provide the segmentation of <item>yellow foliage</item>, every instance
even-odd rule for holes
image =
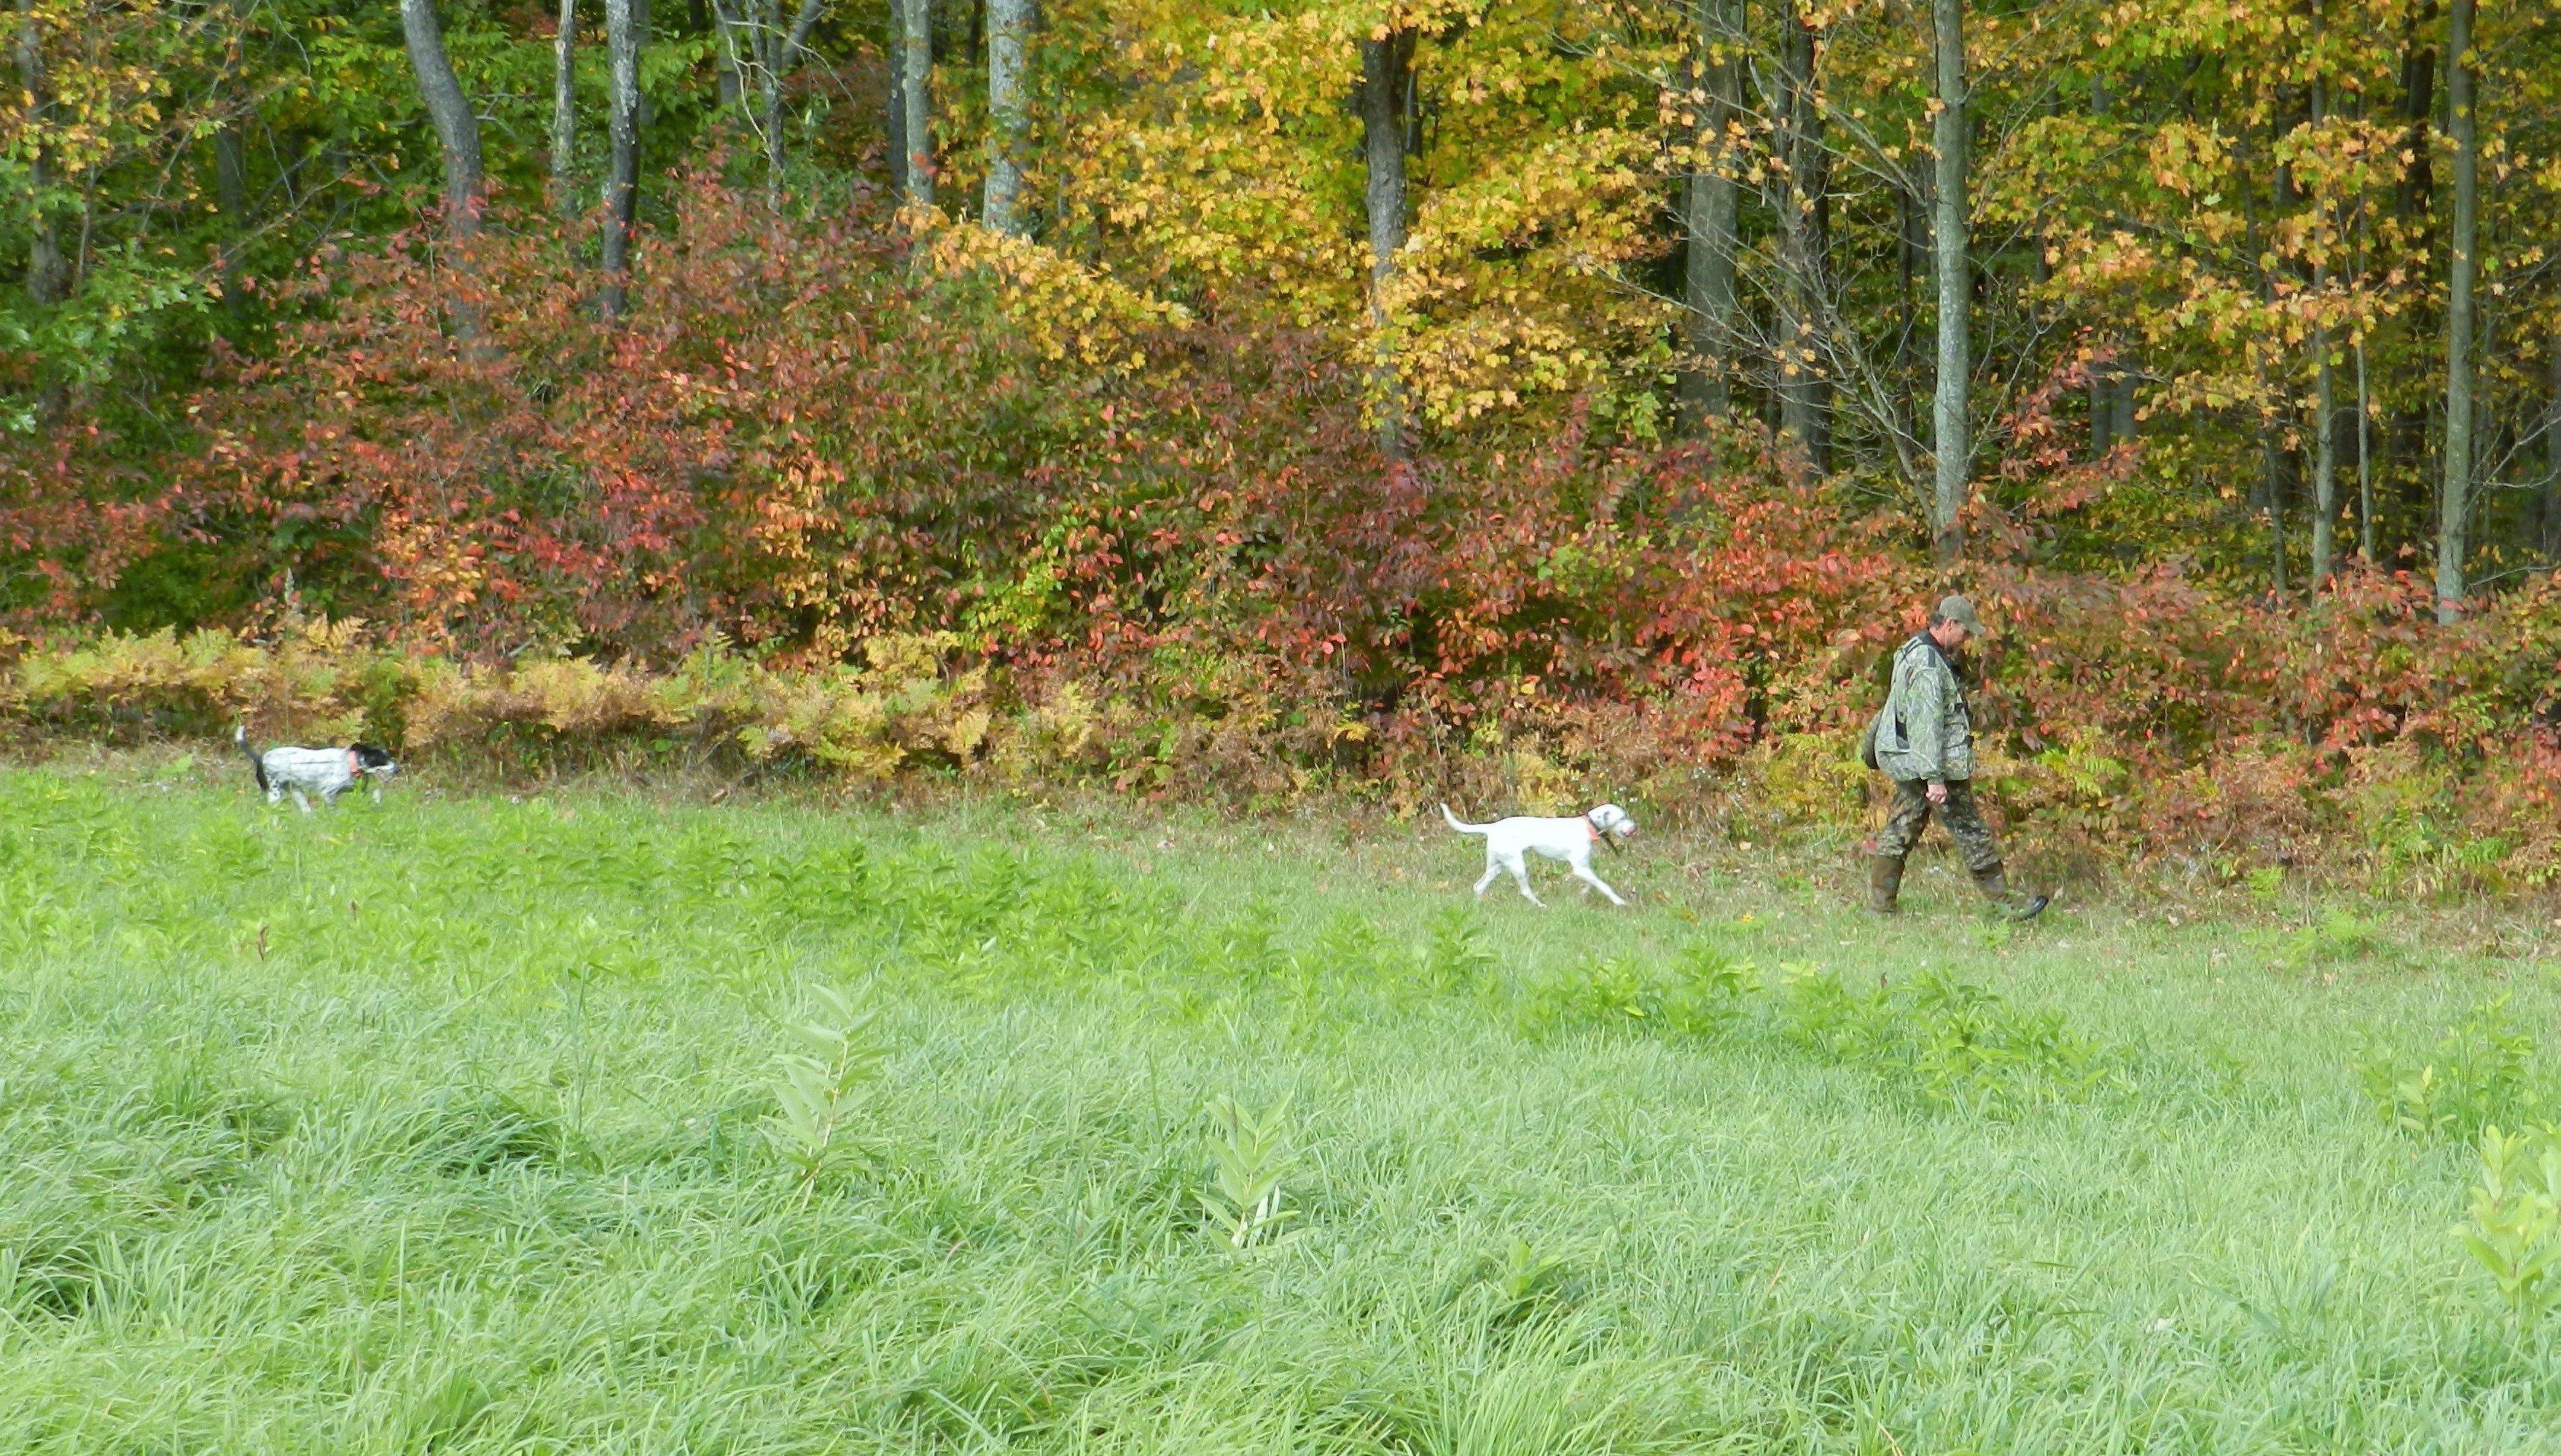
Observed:
[[[1784,823],[1844,828],[1857,826],[1865,815],[1866,787],[1873,776],[1856,757],[1857,733],[1852,730],[1778,734],[1752,749],[1742,771],[1758,786],[1758,798]]]
[[[1537,815],[1552,815],[1580,811],[1580,779],[1575,771],[1546,757],[1533,736],[1507,754],[1516,789],[1519,812]]]
[[[1144,367],[1143,339],[1150,331],[1188,326],[1192,315],[1178,303],[1160,300],[1117,280],[1107,270],[1081,264],[1032,240],[994,232],[976,224],[960,223],[933,228],[925,256],[931,269],[944,277],[975,275],[992,279],[1005,312],[1045,358],[1055,361],[1074,357],[1087,366],[1128,372]]]

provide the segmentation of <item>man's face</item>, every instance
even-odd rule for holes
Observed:
[[[1932,633],[1943,650],[1952,652],[1962,648],[1967,639],[1967,631],[1963,625],[1953,620],[1945,620],[1938,624]]]

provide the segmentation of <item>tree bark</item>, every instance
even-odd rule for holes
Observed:
[[[902,140],[905,150],[904,184],[907,201],[922,208],[934,206],[936,169],[931,130],[931,76],[933,52],[931,0],[898,0],[902,35],[901,60]]]
[[[2273,590],[2280,599],[2290,591],[2286,515],[2287,454],[2282,445],[2279,429],[2273,419],[2263,417],[2259,430],[2263,469],[2259,494],[2267,512],[2271,533]]]
[[[814,26],[824,10],[824,0],[803,0],[786,31],[780,26],[779,0],[758,0],[759,20],[756,37],[760,93],[760,130],[766,153],[768,205],[779,208],[786,152],[784,131],[786,86]]]
[[[575,72],[576,0],[559,0],[557,29],[554,51],[554,100],[550,142],[550,187],[552,207],[564,219],[575,217],[577,210],[575,179]]]
[[[2440,623],[2451,623],[2459,618],[2468,591],[2466,576],[2474,452],[2474,318],[2477,237],[2477,172],[2476,78],[2471,53],[2475,0],[2451,0],[2449,40],[2449,112],[2455,150],[2455,195],[2450,243],[2451,259],[2448,305],[2445,442],[2440,507],[2440,536],[2435,575]]]
[[[2436,0],[2420,0],[2408,11],[2405,21],[2401,82],[2405,134],[2404,147],[2411,158],[2396,189],[2396,214],[2406,222],[2422,216],[2433,209],[2433,174],[2430,129],[2433,122],[2437,56],[2426,35],[2437,14]]]
[[[2335,377],[2326,325],[2314,328],[2315,370],[2315,454],[2310,550],[2314,585],[2328,582],[2335,572],[2336,556],[2335,531],[2338,505],[2336,493],[2337,449]],[[2315,288],[2325,284],[2324,269],[2316,267]]]
[[[2401,151],[2409,159],[2395,191],[2394,211],[2405,239],[2423,239],[2432,228],[2436,203],[2434,169],[2438,52],[2431,39],[2439,13],[2438,0],[2414,0],[2403,20],[2400,101],[2405,129]],[[2401,500],[2395,524],[2403,546],[2414,546],[2430,509],[2429,441],[2434,410],[2420,402],[2425,392],[2410,392],[2385,421],[2377,453],[2377,478],[2388,494],[2397,483]],[[2413,339],[2426,337],[2441,326],[2429,290],[2413,289],[2402,316],[2402,326]]]
[[[1741,108],[1741,25],[1738,0],[1695,0],[1695,49],[1707,97],[1694,135],[1699,154],[1687,181],[1684,297],[1691,367],[1682,377],[1682,395],[1693,429],[1729,411],[1736,299],[1736,252],[1739,215],[1739,186],[1725,133]]]
[[[609,76],[607,104],[610,153],[604,199],[601,256],[604,283],[600,297],[602,316],[608,321],[621,319],[627,313],[631,246],[637,207],[639,106],[638,60],[641,39],[634,15],[634,0],[605,0]]]
[[[906,43],[904,15],[906,0],[890,0],[885,86],[884,130],[892,193],[902,199],[909,194],[909,186],[904,85]]]
[[[1374,348],[1372,382],[1377,404],[1380,449],[1390,459],[1405,458],[1406,408],[1385,294],[1396,272],[1396,255],[1407,236],[1407,165],[1417,32],[1399,29],[1360,42],[1363,71],[1360,105],[1364,129],[1366,174],[1365,199],[1372,261],[1369,292]]]
[[[2315,357],[2315,454],[2310,547],[2312,575],[2315,588],[2331,579],[2335,570],[2336,473],[2337,467],[2336,391],[2329,332],[2325,321],[2316,323],[2312,334]],[[2325,121],[2325,94],[2322,82],[2316,79],[2311,87],[2310,111],[2314,127]],[[2313,266],[2314,306],[2325,306],[2328,277],[2326,262],[2316,261]]]
[[[2544,430],[2546,463],[2541,496],[2541,550],[2548,559],[2561,554],[2561,329],[2547,341],[2549,382]]]
[[[1962,517],[1969,486],[1970,279],[1968,256],[1967,128],[1963,0],[1933,0],[1939,110],[1934,118],[1935,184],[1933,231],[1938,303],[1937,376],[1934,398],[1934,493],[1931,528],[1940,561],[1955,562],[1964,550]]]
[[[2092,460],[2103,459],[2114,446],[2114,359],[2092,365],[2089,387],[2089,414]],[[2112,112],[2113,99],[2104,78],[2093,78],[2091,84],[2090,113],[2095,117],[2107,116]]]
[[[53,99],[45,61],[44,38],[35,17],[33,0],[25,0],[15,47],[18,78],[28,105],[26,124],[34,139],[28,154],[28,191],[33,204],[26,280],[29,302],[41,309],[64,303],[70,292],[70,276],[56,221],[45,193],[53,186],[55,159],[47,134],[53,124]],[[61,378],[47,378],[38,386],[35,412],[38,421],[49,424],[67,411],[69,393]]]
[[[242,54],[246,42],[243,0],[236,0],[225,9],[227,28],[219,88],[221,114],[211,138],[214,163],[216,199],[227,233],[220,263],[226,310],[238,319],[244,299],[238,288],[242,248],[252,230],[248,201],[247,157],[240,123],[249,110],[241,84]]]
[[[1021,237],[1028,231],[1020,215],[1022,176],[1020,157],[1026,122],[1023,82],[1032,13],[1032,0],[987,0],[987,94],[990,119],[988,166],[982,203],[983,223],[994,232]]]
[[[1823,122],[1817,102],[1815,27],[1799,3],[1792,3],[1782,22],[1782,90],[1780,151],[1786,175],[1778,205],[1782,268],[1777,381],[1783,443],[1802,467],[1819,474],[1828,466],[1823,311],[1826,301],[1828,156],[1823,143]]]
[[[214,131],[212,141],[215,162],[217,203],[233,243],[237,243],[250,230],[247,205],[247,167],[245,151],[237,119],[226,118]],[[224,268],[227,278],[237,270],[236,247],[226,246]]]
[[[447,238],[458,241],[477,234],[482,199],[483,165],[477,118],[453,74],[432,0],[401,0],[400,6],[408,55],[441,147],[444,181],[444,221]]]
[[[708,17],[709,27],[716,43],[713,49],[716,89],[720,110],[724,115],[745,112],[745,85],[737,45],[738,20],[730,12],[727,0],[711,0]]]
[[[2353,342],[2356,381],[2357,456],[2359,499],[2359,552],[2368,566],[2376,562],[2371,426],[2372,404],[2364,340],[2360,334]]]

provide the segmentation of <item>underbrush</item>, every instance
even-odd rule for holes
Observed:
[[[1483,725],[1460,741],[1340,702],[1313,716],[1279,692],[1235,676],[1175,696],[1001,652],[951,632],[871,635],[845,664],[811,667],[710,641],[660,671],[563,656],[480,664],[381,643],[361,623],[309,621],[257,642],[221,632],[96,637],[56,645],[0,640],[0,718],[24,744],[189,742],[217,751],[236,722],[261,739],[383,741],[414,762],[519,783],[585,770],[711,773],[729,779],[823,785],[950,784],[1010,791],[1073,787],[1266,813],[1332,798],[1418,813],[1440,799],[1539,812],[1616,799],[1657,828],[1718,825],[1727,837],[1837,846],[1881,815],[1883,783],[1851,764],[1844,732],[1771,732],[1738,756],[1659,751],[1646,743],[1670,725],[1623,718],[1610,733],[1538,724],[1561,706],[1532,707],[1510,731]],[[2403,743],[2349,751],[2330,766],[2301,750],[2233,759],[2155,779],[2085,733],[2024,756],[1987,742],[1978,779],[2006,823],[2014,858],[2047,882],[2183,866],[2186,880],[2277,905],[2292,884],[2351,883],[2400,896],[2526,895],[2545,890],[2560,842],[2561,754],[2539,738],[2433,760]],[[2354,922],[2335,919],[2305,930],[2282,954],[2296,966],[2365,957]]]

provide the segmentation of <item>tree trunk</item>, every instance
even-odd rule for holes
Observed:
[[[906,135],[906,105],[904,89],[906,40],[904,16],[906,0],[890,0],[885,86],[884,132],[892,193],[901,198],[907,197],[910,189]]]
[[[904,189],[909,202],[920,207],[934,206],[936,170],[931,129],[932,0],[898,0],[902,36],[901,59],[902,141],[905,148]]]
[[[2263,472],[2260,493],[2267,512],[2271,531],[2272,566],[2272,588],[2278,598],[2286,597],[2290,588],[2285,513],[2286,509],[2287,457],[2276,421],[2263,416],[2259,431],[2262,453]]]
[[[2337,465],[2336,391],[2328,328],[2325,321],[2316,324],[2312,335],[2315,358],[2315,388],[2314,472],[2310,545],[2312,577],[2315,589],[2329,581],[2335,569],[2336,472]],[[2325,91],[2317,79],[2311,86],[2310,112],[2314,127],[2325,121]],[[2328,277],[2326,262],[2313,263],[2313,290],[2316,306],[2325,306]]]
[[[768,167],[769,205],[779,207],[785,160],[786,86],[811,32],[824,9],[824,0],[802,0],[787,32],[779,27],[779,0],[765,0],[767,24],[762,37],[766,50],[763,66],[763,129]]]
[[[233,245],[224,248],[224,271],[227,278],[237,273],[237,244],[250,231],[247,203],[247,168],[245,150],[237,120],[227,117],[214,131],[212,141],[215,164],[217,202]]]
[[[550,186],[552,207],[564,219],[575,217],[577,210],[575,178],[575,72],[576,0],[559,0],[557,30],[554,51],[554,91],[551,129]]]
[[[34,0],[25,0],[15,48],[18,77],[26,101],[26,129],[33,135],[28,154],[28,189],[32,215],[26,280],[29,302],[42,310],[65,302],[70,290],[69,272],[47,191],[53,186],[55,161],[48,134],[53,124],[53,100],[45,62],[44,39],[34,13]],[[40,423],[52,423],[68,409],[68,389],[59,377],[50,377],[38,386],[34,412]]]
[[[2402,62],[2401,87],[2405,128],[2404,148],[2410,159],[2395,192],[2396,214],[2406,222],[2421,217],[2433,209],[2432,127],[2437,61],[2435,49],[2427,44],[2427,33],[2437,14],[2436,0],[2420,0],[2406,13]]]
[[[227,234],[220,260],[225,308],[237,321],[244,299],[238,288],[242,248],[253,229],[249,215],[246,151],[242,134],[242,118],[249,110],[241,83],[242,56],[246,41],[242,0],[235,0],[225,11],[227,30],[219,87],[221,114],[211,138],[214,163],[216,200]]]
[[[2089,388],[2089,415],[2092,460],[2103,459],[2113,447],[2115,414],[2115,370],[2114,359],[2092,365]],[[2104,78],[2094,78],[2091,82],[2090,112],[2095,117],[2107,116],[2112,112],[2113,98]]]
[[[2365,345],[2361,333],[2353,342],[2356,380],[2357,457],[2359,496],[2359,552],[2368,566],[2375,565],[2377,548],[2374,514],[2371,426],[2372,400],[2369,386]]]
[[[745,114],[746,92],[738,42],[739,22],[730,12],[728,0],[710,0],[709,25],[714,38],[713,55],[717,97],[722,115]]]
[[[780,176],[785,158],[782,134],[781,50],[779,25],[779,0],[749,0],[752,27],[750,38],[755,74],[755,129],[765,155],[768,207],[778,207],[780,199]]]
[[[601,259],[605,280],[601,295],[601,313],[606,320],[619,320],[627,313],[632,236],[636,221],[638,170],[639,90],[637,78],[640,37],[634,14],[634,0],[605,0],[609,76],[607,105],[610,154],[604,199]]]
[[[1893,360],[1898,426],[1917,439],[1919,433],[1912,427],[1908,382],[1919,376],[1912,357],[1918,328],[1918,281],[1929,269],[1930,244],[1927,189],[1899,170],[1891,187],[1895,204],[1897,311]]]
[[[2328,330],[2325,325],[2314,328],[2315,370],[2315,455],[2310,546],[2314,585],[2325,583],[2334,575],[2336,558],[2335,529],[2338,505],[2336,494],[2337,449],[2335,373],[2331,359]],[[2316,268],[2316,288],[2324,285],[2325,268]]]
[[[2445,442],[2440,507],[2440,536],[2435,576],[2440,623],[2451,623],[2459,618],[2467,592],[2466,574],[2474,452],[2474,300],[2477,239],[2477,172],[2476,78],[2471,53],[2475,0],[2451,0],[2449,40],[2449,111],[2455,149],[2455,195],[2450,243],[2451,261],[2448,301]]]
[[[2561,554],[2561,329],[2557,329],[2547,342],[2549,383],[2544,429],[2546,463],[2541,496],[2541,550],[2548,560]]]
[[[2395,192],[2394,211],[2405,238],[2423,241],[2432,228],[2435,203],[2433,160],[2438,53],[2430,39],[2439,11],[2437,0],[2415,0],[2405,15],[2402,40],[2401,102],[2405,130],[2401,151],[2409,158]],[[2384,422],[2376,474],[2387,495],[2396,483],[2402,496],[2395,523],[2401,546],[2413,546],[2430,509],[2428,455],[2433,409],[2419,403],[2420,394],[2403,394],[2404,403]],[[2413,339],[2425,338],[2439,327],[2434,300],[2427,289],[2412,289],[2401,322]]]
[[[1782,21],[1782,102],[1780,151],[1787,175],[1778,206],[1783,276],[1779,293],[1778,389],[1783,442],[1802,467],[1818,474],[1827,468],[1828,450],[1823,373],[1826,361],[1822,315],[1826,299],[1828,162],[1815,84],[1816,39],[1812,19],[1795,3]]]
[[[443,163],[445,232],[449,240],[458,241],[476,235],[482,199],[483,171],[478,121],[452,71],[432,0],[401,0],[400,6],[408,54],[425,103],[439,139]]]
[[[1416,31],[1397,28],[1382,38],[1366,38],[1360,42],[1363,76],[1359,104],[1364,128],[1366,175],[1365,198],[1372,260],[1369,291],[1375,354],[1371,371],[1381,450],[1390,459],[1404,459],[1407,418],[1385,294],[1396,270],[1396,254],[1406,240],[1408,136],[1412,111]]]
[[[2104,459],[2113,447],[2113,402],[2108,363],[2093,362],[2090,372],[2089,403],[2090,454],[2094,461]]]
[[[990,122],[988,166],[981,210],[985,226],[998,233],[1022,237],[1028,231],[1020,215],[1022,180],[1020,157],[1026,123],[1023,84],[1027,46],[1032,18],[1032,0],[987,0],[987,93]]]
[[[1941,562],[1955,562],[1964,549],[1961,514],[1967,500],[1970,460],[1968,417],[1970,371],[1970,266],[1968,260],[1967,123],[1963,0],[1933,0],[1939,110],[1934,118],[1935,184],[1933,231],[1938,303],[1937,376],[1934,398],[1934,494],[1931,530]]]
[[[1699,154],[1687,181],[1686,214],[1685,303],[1689,351],[1695,361],[1682,378],[1682,395],[1692,427],[1728,413],[1736,301],[1736,253],[1740,190],[1726,138],[1727,129],[1741,109],[1740,20],[1734,0],[1695,0],[1695,46],[1707,97],[1694,135]]]

